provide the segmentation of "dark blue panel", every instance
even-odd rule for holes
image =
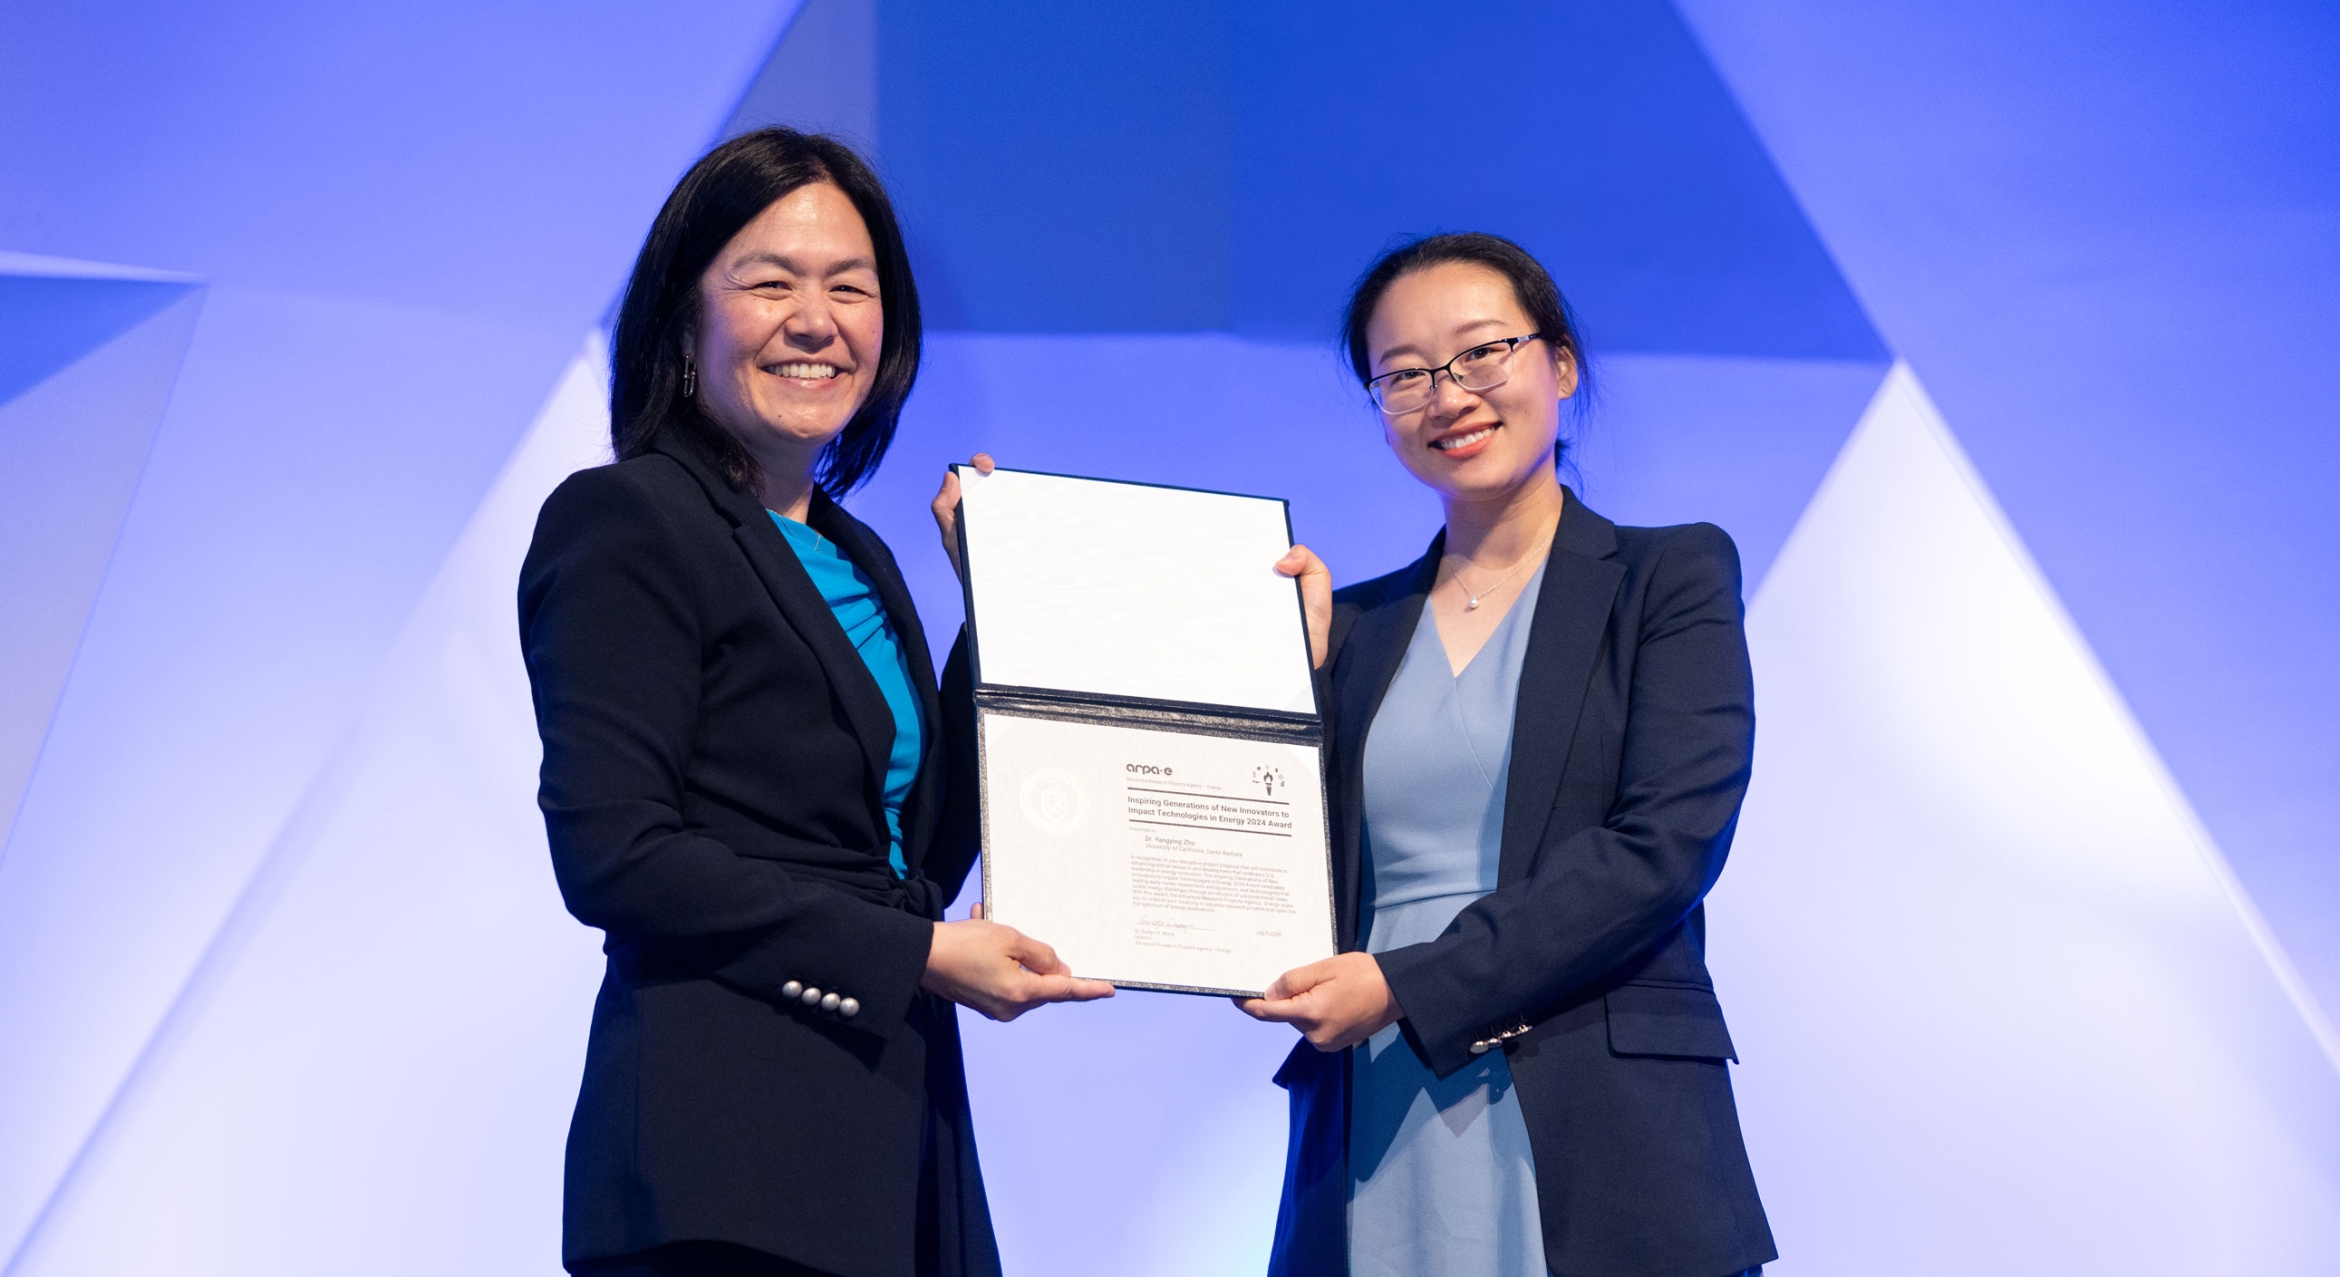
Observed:
[[[900,0],[881,8],[879,105],[885,164],[915,236],[935,327],[992,331],[1151,331],[1225,328],[1276,339],[1325,337],[1350,280],[1397,233],[1470,227],[1509,233],[1545,257],[1578,303],[1599,348],[1881,361],[1883,347],[1712,69],[1668,6],[1645,0],[1620,5],[1485,8],[1401,3],[1061,7],[1028,3],[971,6]]]
[[[1670,6],[1657,2],[1490,6],[1378,0],[1372,3],[1255,5],[1239,9],[1235,40],[1240,127],[1237,325],[1246,332],[1317,335],[1328,332],[1345,287],[1393,234],[1465,229],[1493,231],[1521,241],[1550,267],[1579,310],[1593,349],[1881,360],[1883,347],[1734,103]]]
[[[0,275],[0,404],[7,403],[47,377],[186,295],[190,284],[64,277]]]
[[[964,4],[911,0],[881,6],[879,118],[886,170],[913,236],[929,323],[937,328],[1037,332],[1201,330],[1227,327],[1230,109],[1223,11],[1216,3],[1169,5]]]

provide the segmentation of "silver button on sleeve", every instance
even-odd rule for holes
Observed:
[[[823,997],[822,991],[815,987],[808,986],[803,989],[799,1000],[808,1007],[817,1005]]]
[[[792,1000],[798,998],[802,992],[804,986],[800,981],[792,979],[781,986],[780,991],[782,998]]]
[[[834,1013],[842,1005],[842,998],[833,991],[823,996],[819,1002],[819,1008],[824,1012]]]
[[[850,1019],[855,1017],[860,1009],[860,1005],[857,1000],[851,997],[844,997],[837,1008],[837,1014],[844,1019]]]

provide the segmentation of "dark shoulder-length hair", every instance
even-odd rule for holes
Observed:
[[[814,480],[830,497],[839,499],[873,475],[891,442],[920,365],[922,329],[917,295],[903,238],[886,192],[869,165],[849,147],[829,137],[775,127],[743,134],[711,150],[684,175],[661,209],[639,253],[618,313],[611,349],[611,434],[614,453],[621,460],[646,454],[671,434],[689,438],[716,460],[730,482],[752,490],[762,478],[759,466],[743,446],[683,396],[683,337],[698,317],[700,279],[724,245],[771,204],[808,185],[827,181],[840,189],[860,213],[874,246],[883,322],[881,350],[868,399],[816,461]]]
[[[1442,234],[1404,240],[1379,256],[1355,284],[1343,314],[1342,337],[1350,365],[1361,386],[1373,377],[1367,333],[1374,312],[1390,286],[1404,276],[1436,265],[1459,262],[1485,266],[1506,278],[1518,303],[1553,351],[1566,350],[1576,366],[1578,382],[1573,411],[1581,414],[1591,401],[1592,375],[1571,306],[1541,263],[1517,243],[1493,234],[1471,232]],[[1556,458],[1566,445],[1559,442],[1554,449]]]

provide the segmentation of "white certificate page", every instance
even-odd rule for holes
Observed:
[[[1315,746],[1025,717],[992,711],[982,717],[985,812],[985,900],[987,915],[1051,945],[1077,975],[1123,984],[1229,994],[1258,994],[1281,973],[1335,953],[1318,750]]]
[[[1315,712],[1307,640],[1295,583],[1272,566],[1292,545],[1284,502],[1272,499],[1004,470],[985,475],[960,465],[962,527],[981,683],[1311,714]]]

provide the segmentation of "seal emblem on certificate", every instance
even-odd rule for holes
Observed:
[[[1287,506],[1277,499],[998,469],[986,475],[962,465],[959,528],[974,672],[982,794],[983,887],[987,915],[1048,940],[1077,974],[1132,988],[1253,996],[1284,971],[1336,952],[1320,719],[1298,586],[1272,567],[1292,544]]]

